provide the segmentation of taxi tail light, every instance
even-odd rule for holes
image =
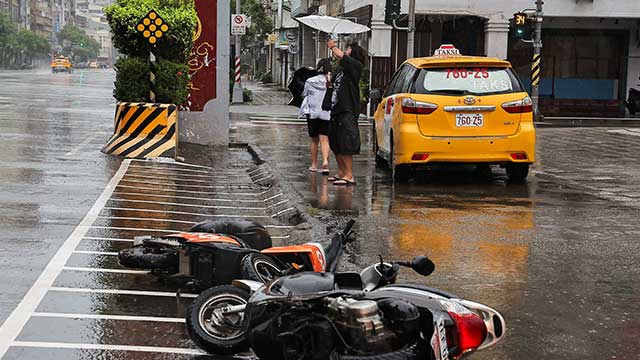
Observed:
[[[416,153],[412,155],[412,160],[421,161],[427,160],[429,156],[429,154],[425,153]]]
[[[523,98],[525,99],[502,103],[502,108],[509,113],[523,113],[532,112],[533,108],[533,103],[530,97],[526,96],[528,97]]]
[[[525,160],[527,159],[527,155],[524,153],[511,153],[510,155],[513,160]]]
[[[425,102],[416,101],[410,98],[403,99],[401,104],[402,108],[402,112],[408,114],[430,114],[435,111],[438,107],[436,104]]]

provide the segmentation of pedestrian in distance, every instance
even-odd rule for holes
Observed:
[[[353,175],[353,155],[360,154],[360,137],[358,125],[360,102],[360,91],[359,84],[367,55],[364,49],[355,42],[348,44],[344,51],[338,48],[335,40],[329,38],[327,46],[338,60],[342,70],[335,75],[333,82],[331,117],[329,132],[330,149],[334,152],[339,169],[336,175],[329,178],[336,185],[355,185],[356,181]]]
[[[306,80],[302,95],[303,99],[298,116],[307,118],[308,133],[311,140],[310,148],[311,162],[310,171],[318,171],[324,174],[329,174],[329,141],[328,136],[330,116],[330,111],[322,110],[322,105],[327,89],[327,79],[331,70],[331,61],[328,59],[321,59],[318,63],[316,69],[320,73]],[[322,158],[322,164],[320,169],[317,165],[317,156],[319,147],[320,147]]]

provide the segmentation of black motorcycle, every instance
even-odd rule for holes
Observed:
[[[379,359],[432,359],[442,360],[457,359],[468,353],[494,345],[505,335],[505,323],[503,317],[496,311],[484,305],[462,299],[442,291],[421,285],[395,284],[400,267],[410,267],[423,276],[431,274],[435,268],[430,259],[419,255],[409,262],[379,262],[368,267],[360,273],[347,272],[301,273],[281,277],[266,284],[247,280],[234,280],[233,287],[227,286],[229,300],[234,295],[236,301],[217,302],[221,295],[208,296],[204,293],[193,303],[187,316],[187,327],[195,342],[209,352],[223,354],[240,352],[251,348],[260,359],[272,360]],[[243,298],[243,294],[252,294],[248,301]]]

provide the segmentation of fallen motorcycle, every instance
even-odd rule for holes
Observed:
[[[265,284],[249,280],[236,280],[230,285],[214,287],[203,292],[191,305],[186,318],[188,331],[193,341],[207,351],[216,354],[233,354],[251,349],[261,359],[271,360],[280,359],[431,359],[444,360],[457,359],[468,353],[494,345],[504,336],[506,327],[503,317],[496,311],[484,305],[462,299],[442,291],[421,285],[395,284],[400,266],[410,267],[423,276],[429,275],[436,268],[429,259],[419,255],[410,262],[379,262],[368,267],[359,274],[334,272],[320,273],[307,272],[284,276]]]
[[[155,275],[188,281],[193,289],[200,290],[223,284],[230,284],[233,279],[247,279],[262,282],[266,282],[278,276],[301,271],[312,271],[321,272],[334,269],[340,253],[337,249],[343,246],[341,239],[334,238],[326,251],[320,243],[306,243],[300,245],[273,247],[271,237],[265,228],[258,223],[243,219],[215,221],[199,223],[186,232],[157,237],[149,236],[136,237],[132,247],[120,251],[118,255],[120,264],[128,268],[148,269]]]
[[[638,112],[640,112],[640,91],[633,88],[629,88],[628,97],[625,103],[626,108],[628,109],[631,115],[634,115]]]

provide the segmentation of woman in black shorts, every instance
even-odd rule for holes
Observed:
[[[310,151],[311,155],[311,162],[310,171],[319,171],[323,174],[329,174],[329,168],[328,158],[329,154],[329,145],[328,134],[329,128],[330,112],[322,109],[322,104],[327,88],[327,75],[330,71],[331,63],[329,59],[323,59],[318,62],[317,68],[319,75],[310,78],[306,80],[302,96],[304,98],[300,108],[299,117],[307,117],[308,133],[311,139]],[[317,161],[317,156],[319,144],[322,155],[322,167],[318,170]]]

